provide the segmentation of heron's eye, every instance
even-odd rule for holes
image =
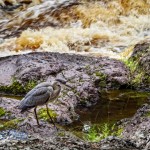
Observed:
[[[60,88],[61,86],[58,84],[57,86]]]

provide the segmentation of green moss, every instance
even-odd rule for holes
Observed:
[[[130,69],[132,75],[133,72],[134,73],[137,68],[138,64],[138,62],[136,62],[131,59],[126,59],[122,60],[126,66]]]
[[[16,94],[14,95],[24,94],[28,92],[30,90],[35,86],[37,85],[37,82],[35,81],[30,81],[28,82],[24,85],[20,83],[20,82],[15,79],[13,79],[12,84],[8,86],[0,86],[0,91],[5,93]]]
[[[0,117],[5,115],[6,113],[6,112],[1,106],[0,108]]]
[[[0,124],[0,130],[10,129],[14,129],[17,128],[18,123],[19,123],[23,120],[21,119],[14,119],[12,120],[4,122],[6,123]]]
[[[60,137],[65,137],[66,133],[65,135],[65,132],[59,132],[57,135]]]
[[[101,125],[94,125],[90,128],[89,132],[84,135],[84,139],[91,142],[98,142],[103,139],[107,138],[109,136],[116,136],[120,137],[123,131],[123,128],[121,128],[115,127],[114,123],[113,125],[106,123],[105,123]]]
[[[136,59],[136,60],[129,58],[131,59],[125,60],[123,60],[124,64],[129,68],[130,72],[130,83],[129,83],[132,87],[136,87],[136,88],[141,85],[148,85],[150,82],[150,77],[148,73],[147,74],[145,69],[144,71],[144,68],[140,65],[139,60],[140,62],[140,59]]]
[[[99,76],[100,81],[99,82],[99,86],[102,88],[106,87],[106,82],[107,78],[106,74],[99,72],[95,72],[95,74],[98,78]]]
[[[140,73],[135,76],[134,77],[131,82],[132,85],[137,86],[142,82],[142,77],[143,79],[144,73],[142,72]]]
[[[47,121],[49,120],[49,116],[48,116],[46,108],[41,108],[38,112],[38,117],[41,119],[43,119]],[[57,113],[54,113],[56,112],[50,109],[48,109],[50,114],[53,119],[56,119],[57,115]]]
[[[34,88],[37,84],[37,82],[32,80],[30,80],[30,81],[26,83],[24,88],[26,92],[27,92]]]

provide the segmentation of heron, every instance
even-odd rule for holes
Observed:
[[[67,86],[66,81],[60,79],[56,79],[52,84],[49,82],[43,82],[34,87],[31,91],[29,91],[21,101],[20,104],[18,108],[21,109],[21,113],[23,113],[33,108],[34,108],[35,117],[37,122],[37,125],[40,126],[36,110],[37,108],[37,106],[44,105],[46,105],[47,114],[54,126],[55,126],[55,124],[48,110],[48,102],[54,102],[55,99],[56,101],[59,95],[61,90],[61,86],[60,83],[65,85],[70,88],[72,87],[68,85]]]

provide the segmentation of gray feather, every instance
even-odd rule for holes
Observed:
[[[21,101],[19,108],[20,109],[24,110],[32,108],[36,106],[45,104],[50,98],[52,94],[53,90],[53,88],[51,87],[37,87],[39,88],[35,88],[28,93],[27,94]]]
[[[48,87],[52,85],[48,82],[43,82],[41,83],[36,86],[30,91],[26,94],[24,98],[26,98],[31,95],[38,89],[42,87]]]

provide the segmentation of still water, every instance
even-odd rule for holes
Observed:
[[[131,117],[136,113],[137,109],[141,107],[144,103],[148,103],[148,98],[150,95],[150,93],[133,91],[131,90],[115,90],[113,91],[102,92],[101,94],[101,98],[97,103],[96,105],[89,108],[86,108],[78,107],[76,112],[80,115],[80,119],[72,124],[67,126],[66,129],[74,132],[75,131],[79,131],[79,132],[83,130],[85,124],[89,124],[92,125],[96,124],[100,125],[105,123],[110,124],[115,123],[120,120],[122,119]]]

